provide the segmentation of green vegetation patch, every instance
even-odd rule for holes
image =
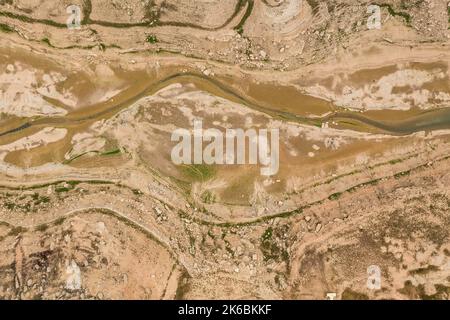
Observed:
[[[266,229],[261,238],[263,242],[264,241],[271,240],[272,238],[273,233],[273,229],[274,228],[270,227]]]
[[[149,35],[148,37],[147,35],[146,42],[153,44],[157,43],[159,42],[156,36],[157,35]]]
[[[117,149],[112,150],[101,153],[103,154],[100,155],[105,156],[116,155],[121,153],[121,150],[117,148]]]
[[[51,47],[53,47],[53,46],[48,38],[44,38],[40,41],[46,44]]]
[[[0,31],[5,33],[9,33],[14,32],[14,29],[8,25],[6,24],[0,23]]]
[[[216,199],[215,200],[215,196],[210,190],[203,192],[201,196],[201,199],[203,203],[210,204],[214,203]]]
[[[191,289],[191,285],[190,281],[191,277],[187,271],[184,271],[182,275],[179,280],[175,296],[175,300],[179,300],[184,299],[186,295]]]
[[[338,200],[342,195],[342,193],[335,193],[331,195],[330,195],[328,199],[334,201],[334,200]]]
[[[425,292],[424,285],[419,285],[416,287],[412,284],[410,280],[407,280],[404,284],[404,288],[398,290],[398,292],[405,295],[411,299],[432,300],[447,300],[447,297],[450,293],[450,287],[440,284],[435,284],[436,293],[433,295],[426,295]]]
[[[197,164],[199,165],[184,165],[182,168],[184,174],[192,179],[196,181],[206,181],[210,179],[215,175],[216,171],[216,170],[213,166],[201,164]]]
[[[408,26],[410,26],[412,20],[411,15],[405,12],[399,11],[395,11],[391,5],[389,4],[380,4],[379,6],[387,9],[390,15],[394,17],[398,16],[403,18]]]
[[[11,229],[8,235],[11,236],[18,236],[18,235],[27,231],[27,229],[22,227],[15,227]]]
[[[235,31],[241,35],[243,34],[244,30],[243,28],[247,20],[250,16],[253,10],[254,5],[254,1],[252,0],[240,0],[237,4],[236,12],[238,12],[247,2],[248,4],[248,6],[246,12],[245,12],[243,17],[239,23],[234,28]]]
[[[311,7],[312,11],[312,12],[314,15],[317,14],[320,7],[319,6],[319,2],[316,0],[307,0],[308,5]]]
[[[286,249],[276,243],[278,242],[274,241],[278,238],[279,234],[284,232],[283,228],[275,230],[271,227],[268,227],[264,232],[261,237],[261,241],[260,248],[262,252],[264,257],[264,261],[274,260],[275,261],[285,261],[288,265],[289,261],[289,255]]]
[[[449,24],[450,24],[450,6],[447,7],[448,20]],[[450,29],[450,26],[449,27],[448,29]]]
[[[342,294],[342,300],[369,300],[369,297],[366,295],[365,294],[354,291],[352,289],[348,288],[346,288]]]

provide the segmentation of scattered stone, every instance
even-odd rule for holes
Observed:
[[[320,231],[322,228],[322,224],[320,223],[319,222],[316,226],[315,231],[316,233],[320,232]]]

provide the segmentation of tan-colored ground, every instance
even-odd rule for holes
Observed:
[[[382,7],[382,29],[366,30],[368,1],[231,1],[208,0],[196,1],[30,1],[0,0],[0,298],[9,299],[325,299],[328,293],[336,293],[337,299],[448,299],[450,295],[450,120],[449,19],[446,1],[386,1]],[[171,133],[178,128],[192,129],[193,119],[202,119],[204,128],[267,128],[280,130],[280,169],[273,177],[260,176],[260,166],[176,165],[171,161]],[[80,4],[83,13],[81,30],[69,30],[66,25],[68,4]],[[381,269],[381,289],[368,289],[367,267],[375,265]]]

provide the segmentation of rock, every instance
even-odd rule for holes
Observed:
[[[315,232],[317,233],[321,231],[320,230],[322,229],[322,224],[320,223],[319,222],[316,226]]]
[[[431,296],[435,295],[437,291],[436,290],[435,286],[434,285],[430,283],[426,283],[424,286],[424,291],[425,295],[430,296]]]

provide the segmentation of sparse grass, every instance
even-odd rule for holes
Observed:
[[[101,153],[103,154],[100,155],[105,156],[116,155],[121,153],[121,151],[118,147],[117,149],[115,149]]]
[[[231,247],[231,244],[227,241],[225,239],[225,249],[233,258],[235,255],[235,254]]]
[[[354,291],[352,289],[348,288],[346,288],[342,294],[342,300],[369,300],[369,297],[366,295],[365,294]]]
[[[190,281],[189,283],[190,276],[187,271],[184,271],[178,283],[177,289],[176,291],[175,300],[180,300],[184,299],[185,295],[190,291]]]
[[[424,285],[421,284],[416,287],[412,285],[411,281],[407,280],[404,285],[404,288],[398,291],[412,299],[429,300],[446,300],[447,296],[450,292],[450,288],[444,285],[439,284],[435,285],[436,290],[435,294],[430,296],[425,294]]]
[[[214,240],[215,238],[214,233],[213,235],[212,230],[208,230],[207,234],[210,238]]]
[[[75,160],[80,158],[88,154],[92,154],[90,153],[96,154],[102,156],[109,156],[116,155],[121,153],[121,150],[118,148],[103,152],[97,151],[89,151],[76,155],[69,159],[64,161],[63,164],[68,164],[74,161]]]
[[[284,261],[289,265],[289,255],[286,249],[279,246],[276,242],[276,237],[279,237],[280,229],[275,230],[271,227],[268,227],[264,232],[261,237],[261,241],[260,248],[262,252],[264,257],[264,261],[274,260],[275,261]],[[274,237],[275,233],[276,235],[275,240]]]
[[[7,202],[4,203],[4,207],[8,209],[9,210],[14,210],[16,206],[16,204],[12,202],[7,201]]]
[[[87,24],[90,22],[90,17],[92,10],[92,4],[90,0],[84,0],[83,3],[83,19],[81,22],[82,25]]]
[[[395,160],[391,160],[390,159],[389,164],[394,165],[402,162],[402,160],[400,159],[393,159]]]
[[[201,198],[202,202],[207,204],[211,204],[215,202],[215,195],[209,190],[202,193]]]
[[[42,42],[46,44],[51,47],[53,47],[49,39],[45,37],[46,38],[41,39],[41,43]]]
[[[236,12],[240,11],[241,8],[247,3],[248,3],[248,6],[246,11],[243,17],[239,23],[234,28],[235,31],[241,35],[243,34],[244,30],[243,28],[247,20],[250,16],[253,10],[254,5],[254,1],[252,0],[240,0],[237,5]]]
[[[37,195],[39,196],[35,199],[34,204],[37,205],[48,203],[50,202],[50,198],[46,196],[41,196]]]
[[[32,211],[31,206],[31,202],[27,202],[23,204],[13,202],[9,201],[5,201],[3,205],[5,208],[11,211],[18,210],[20,210],[24,212],[31,212],[31,211],[35,212],[36,210],[36,208],[35,207]]]
[[[10,236],[18,236],[18,235],[27,231],[27,229],[22,227],[15,227],[13,228],[12,228],[8,234]]]
[[[334,200],[338,200],[342,195],[342,193],[338,192],[339,193],[335,193],[331,195],[330,195],[328,199],[334,201]]]
[[[0,23],[0,32],[9,33],[15,32],[14,31],[14,29],[10,27],[10,26],[6,24]]]
[[[401,172],[400,172],[394,175],[395,180],[396,179],[399,179],[406,176],[410,175],[410,170],[407,171]]]
[[[307,0],[308,5],[311,7],[312,11],[313,14],[317,14],[318,12],[319,6],[319,2],[316,0]]]
[[[429,267],[420,268],[413,270],[409,271],[409,274],[412,275],[425,275],[431,272],[439,271],[439,267],[433,266],[427,266]]]
[[[418,299],[420,295],[419,289],[413,286],[410,280],[408,280],[404,283],[404,287],[402,289],[398,290],[398,292],[412,299]]]
[[[63,224],[66,219],[66,217],[62,217],[58,218],[56,221],[55,219],[54,225],[59,225]]]
[[[191,234],[189,237],[190,245],[191,247],[195,247],[195,242],[196,244],[195,236],[194,238]]]
[[[448,19],[449,24],[450,22],[450,6],[447,7]]]
[[[44,232],[48,229],[48,225],[46,224],[40,224],[42,225],[38,225],[35,229],[35,230],[40,232]]]
[[[389,4],[381,4],[378,6],[382,7],[387,8],[388,11],[390,15],[394,17],[398,16],[403,18],[408,26],[411,26],[411,22],[412,20],[411,16],[407,13],[405,12],[395,11],[391,5]]]
[[[270,227],[266,229],[261,238],[263,242],[264,241],[271,240],[272,238],[273,233],[273,229],[274,228]]]
[[[201,164],[197,165],[185,165],[181,168],[183,168],[183,173],[195,181],[206,181],[210,179],[215,175],[216,171],[214,167],[208,165]]]
[[[72,189],[70,189],[66,187],[56,187],[55,190],[55,192],[60,193],[67,192],[71,190]]]

